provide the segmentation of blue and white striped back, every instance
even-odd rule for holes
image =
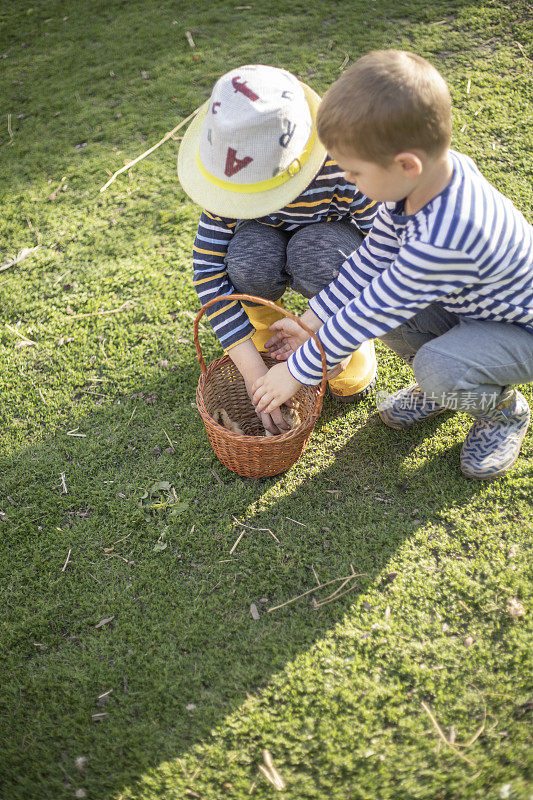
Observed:
[[[452,151],[453,175],[450,185],[414,215],[403,215],[403,203],[387,202],[380,206],[372,229],[359,249],[346,260],[337,278],[309,303],[312,309],[325,323],[319,334],[331,368],[338,363],[364,340],[379,336],[396,327],[433,302],[438,302],[451,312],[468,317],[516,324],[533,333],[533,230],[519,211],[483,177],[470,158]],[[292,374],[304,383],[317,383],[321,374],[320,358],[316,347],[310,340],[290,358],[288,363]]]

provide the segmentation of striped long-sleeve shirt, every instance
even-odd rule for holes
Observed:
[[[484,178],[470,158],[452,151],[453,175],[450,184],[414,215],[402,215],[403,203],[388,202],[380,205],[373,228],[361,245],[344,263],[336,279],[310,301],[310,307],[324,323],[318,333],[330,369],[366,340],[380,336],[402,324],[431,303],[436,302],[451,312],[472,318],[518,324],[533,333],[533,229],[518,210]],[[319,350],[311,338],[289,358],[287,364],[292,375],[304,384],[317,384],[320,380],[322,372]]]
[[[363,234],[371,229],[378,204],[359,192],[356,186],[346,181],[343,172],[336,163],[327,157],[320,171],[301,195],[282,209],[256,221],[289,232],[311,223],[349,218]],[[201,216],[193,248],[194,283],[199,299],[202,304],[216,297],[236,292],[227,274],[225,260],[228,246],[238,220],[218,217],[204,210]],[[240,303],[235,301],[214,304],[206,314],[223,347],[227,349],[251,337],[254,329]]]

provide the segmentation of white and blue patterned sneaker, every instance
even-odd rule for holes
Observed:
[[[391,395],[382,391],[376,393],[376,399],[379,416],[386,425],[394,429],[401,430],[409,427],[416,423],[424,421],[443,413],[446,409],[421,390],[419,386],[415,383]]]
[[[463,445],[460,458],[461,470],[466,477],[477,479],[494,479],[504,474],[517,460],[522,442],[529,424],[530,414],[529,406],[524,396],[515,389],[507,389],[500,397],[498,405],[479,416],[470,430]]]

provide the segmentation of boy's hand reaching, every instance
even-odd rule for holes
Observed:
[[[271,414],[296,393],[302,384],[292,376],[286,364],[277,364],[270,369],[266,374],[258,378],[253,384],[252,389],[253,395],[252,400],[256,408],[256,412],[260,414],[264,413]]]
[[[268,330],[275,331],[274,335],[266,341],[265,345],[269,351],[269,355],[277,360],[287,360],[291,354],[297,350],[299,346],[305,343],[309,337],[305,330],[295,321],[287,318],[274,322]]]

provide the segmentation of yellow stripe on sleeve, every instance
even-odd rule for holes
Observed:
[[[197,252],[197,253],[209,255],[224,256],[224,252],[214,251],[199,248],[195,246],[193,246],[193,251]]]
[[[236,305],[237,305],[237,301],[233,301],[233,302],[221,309],[217,311],[212,314],[206,314],[207,318],[210,320],[223,313]]]
[[[209,212],[205,210],[204,209],[204,214],[214,221],[218,221],[222,222],[223,220],[219,217],[213,215]],[[237,221],[233,221],[235,222],[224,222],[225,225],[230,228],[234,227],[237,223]]]
[[[226,271],[222,271],[224,272],[217,273],[208,277],[200,279],[200,280],[193,281],[193,285],[196,286],[215,279],[218,278],[225,276],[227,274]]]
[[[377,201],[372,201],[372,202],[368,204],[368,205],[361,209],[356,209],[351,212],[355,214],[359,214],[363,213],[374,206],[377,205]]]
[[[353,202],[353,197],[349,196],[345,196],[343,197],[336,194],[332,194],[331,198],[323,198],[320,200],[308,202],[298,202],[289,204],[285,207],[290,208],[307,207],[311,207],[321,205],[327,206],[331,201],[335,199],[341,202],[345,201],[346,202]]]
[[[252,338],[253,334],[254,335],[255,331],[248,334],[241,339],[233,343],[226,348],[225,347],[225,352],[227,353],[233,348],[237,345]]]

